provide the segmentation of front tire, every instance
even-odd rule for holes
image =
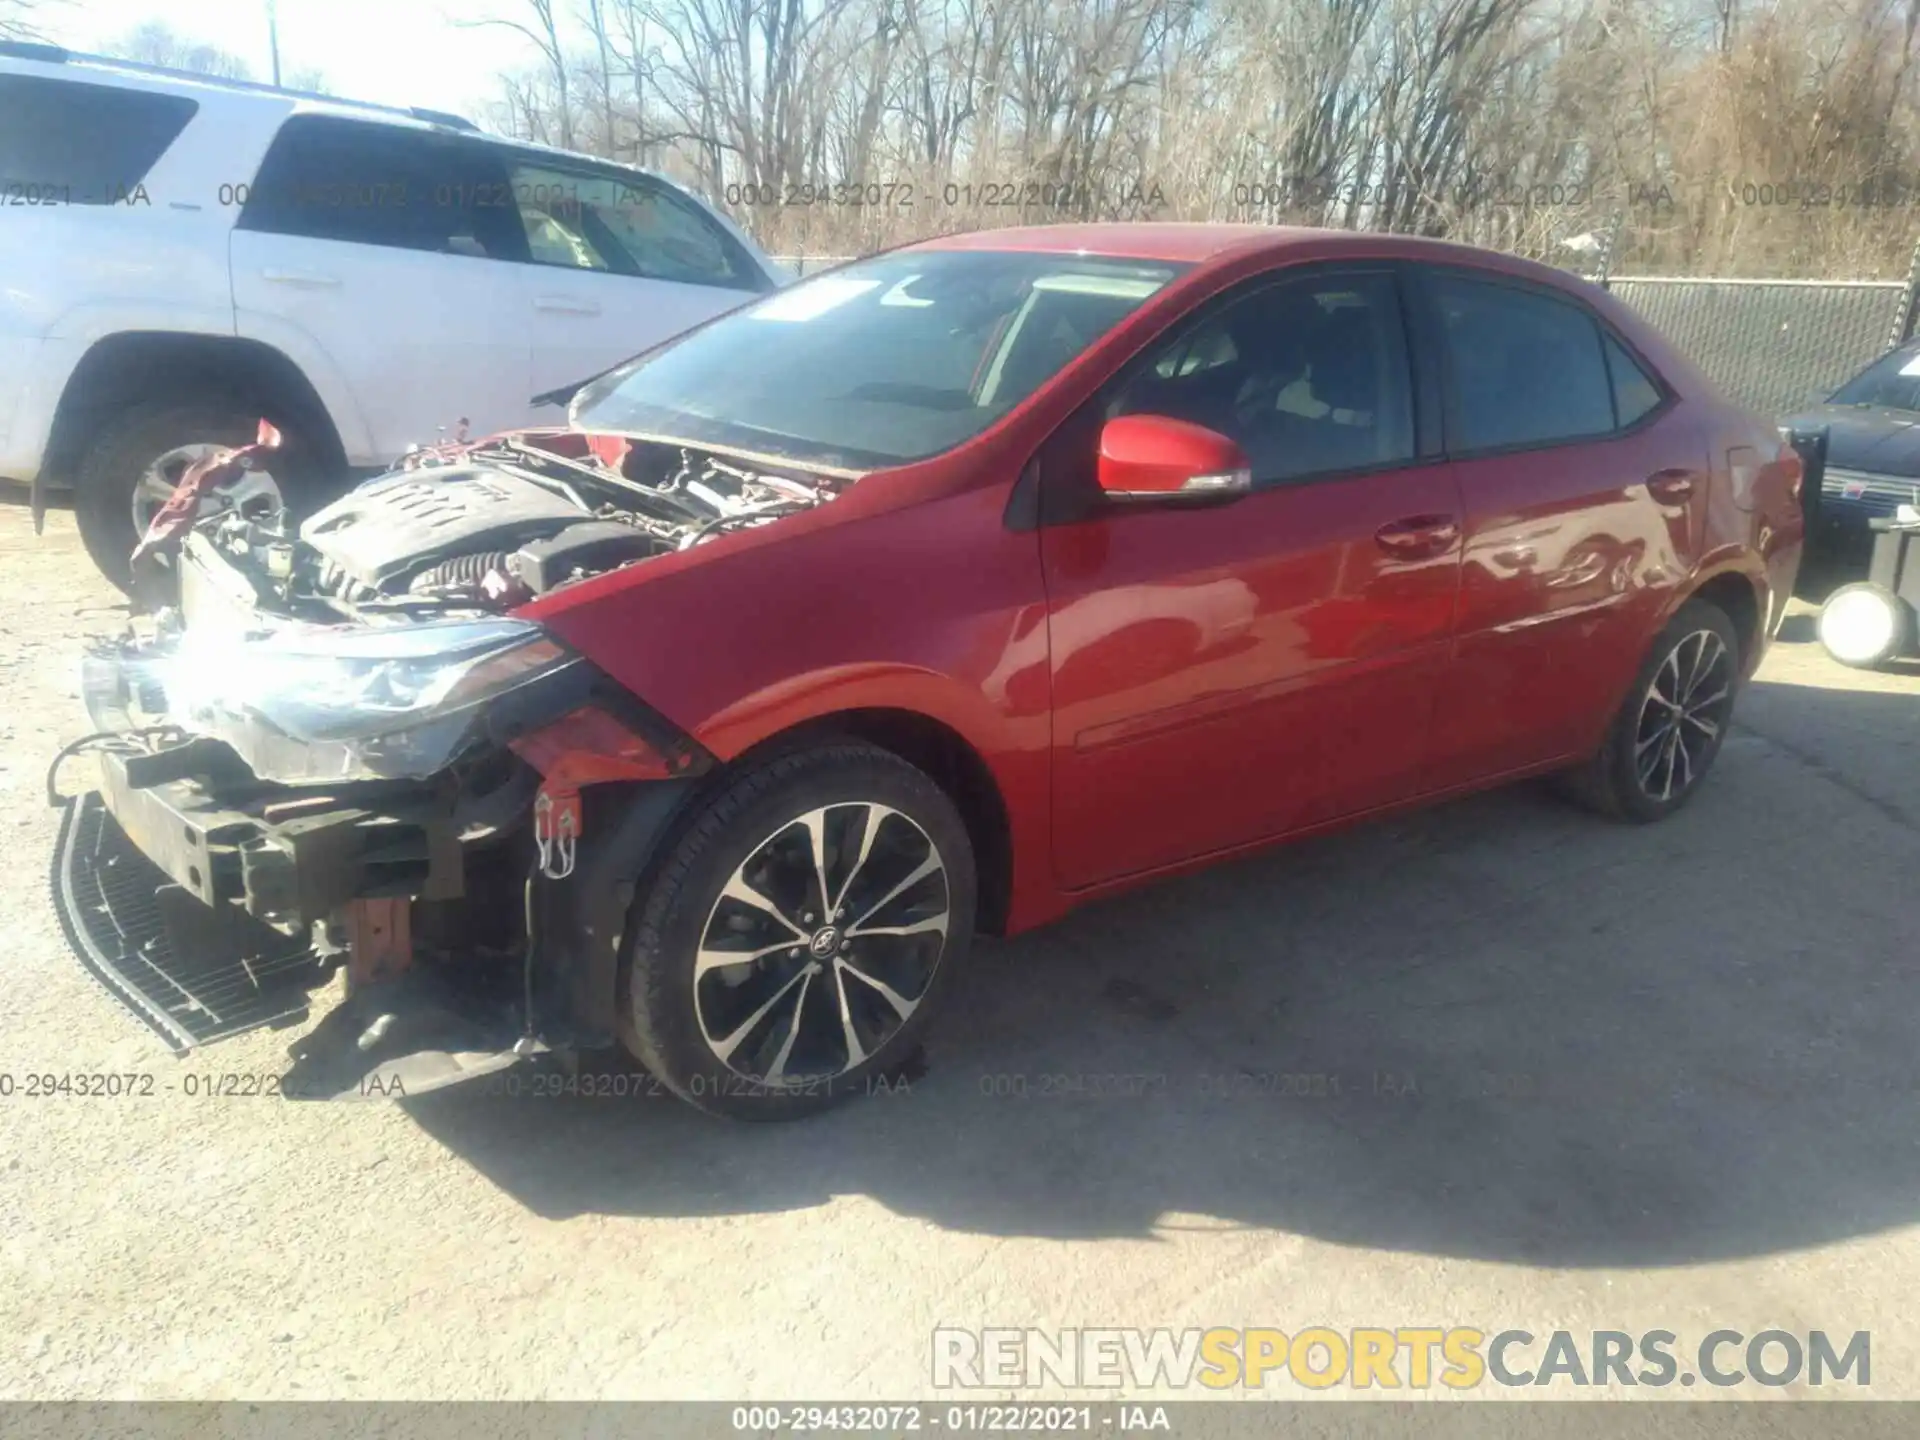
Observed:
[[[143,517],[150,519],[191,464],[216,448],[238,448],[254,441],[260,416],[237,404],[217,401],[166,401],[136,406],[108,421],[81,458],[75,479],[75,506],[78,528],[87,552],[104,575],[124,591],[129,586],[130,555],[144,532]],[[264,513],[293,504],[310,488],[311,459],[297,434],[282,427],[284,440],[268,466],[248,473],[243,503]]]
[[[1656,638],[1598,754],[1565,777],[1567,789],[1580,801],[1608,816],[1637,823],[1660,821],[1681,808],[1699,788],[1723,744],[1740,680],[1742,653],[1738,632],[1726,614],[1715,605],[1699,599],[1687,601]]]
[[[682,828],[666,861],[639,899],[622,968],[622,1039],[638,1061],[676,1093],[712,1113],[751,1120],[794,1119],[866,1090],[908,1060],[971,945],[976,897],[975,861],[964,825],[950,798],[928,777],[887,750],[845,741],[783,755],[746,770],[706,801]]]

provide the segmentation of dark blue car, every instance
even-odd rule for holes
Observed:
[[[1829,435],[1825,474],[1818,509],[1823,529],[1841,532],[1832,538],[1866,542],[1869,518],[1892,515],[1898,504],[1920,504],[1920,338],[1888,352],[1838,388],[1823,404],[1787,418],[1782,424],[1796,430],[1827,426]]]

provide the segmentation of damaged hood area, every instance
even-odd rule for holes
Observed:
[[[203,531],[213,548],[253,583],[258,608],[308,617],[381,622],[463,610],[498,613],[577,581],[701,543],[735,527],[764,524],[830,500],[847,481],[751,468],[691,447],[566,430],[518,432],[411,455],[393,472],[368,482],[308,518],[292,541],[237,520]]]
[[[298,785],[431,778],[509,722],[515,708],[579,684],[588,666],[533,623],[509,613],[529,600],[589,578],[697,546],[737,527],[764,525],[834,499],[847,480],[759,470],[689,447],[572,431],[518,432],[415,454],[313,515],[295,533],[231,512],[197,524],[175,556],[179,599],[155,617],[151,632],[95,649],[83,663],[83,691],[99,731],[174,730],[228,744],[261,781]]]

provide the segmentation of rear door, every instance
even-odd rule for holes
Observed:
[[[1478,271],[1419,266],[1427,302],[1422,312],[1446,371],[1448,446],[1466,517],[1456,659],[1444,682],[1435,719],[1434,783],[1464,784],[1583,752],[1596,744],[1674,589],[1691,572],[1700,542],[1708,486],[1706,437],[1644,362],[1590,310],[1566,293]]]
[[[549,156],[508,150],[503,153],[518,219],[526,232],[527,264],[519,268],[520,304],[530,341],[527,395],[538,394],[592,375],[772,288],[771,280],[733,236],[684,196],[649,177]]]
[[[1421,452],[1398,283],[1392,267],[1323,270],[1287,275],[1230,298],[1151,351],[1052,439],[1040,457],[1054,708],[1055,856],[1061,882],[1078,888],[1371,808],[1416,793],[1426,759],[1432,706],[1447,654],[1458,574],[1458,502],[1449,468]],[[1165,414],[1232,436],[1253,461],[1255,493],[1215,508],[1133,508],[1102,500],[1092,475],[1101,422],[1117,414]]]
[[[525,240],[495,148],[468,136],[319,115],[295,115],[282,126],[247,197],[230,245],[237,333],[277,346],[310,374],[334,374],[353,399],[354,415],[336,418],[353,463],[390,461],[410,443],[452,438],[463,421],[477,434],[526,423],[529,346],[519,285]]]

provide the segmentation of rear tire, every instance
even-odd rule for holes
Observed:
[[[638,1062],[682,1097],[712,1113],[749,1120],[797,1119],[892,1077],[909,1061],[971,945],[977,889],[975,862],[964,824],[951,800],[928,776],[889,752],[850,740],[786,754],[747,769],[711,797],[681,826],[664,863],[638,898],[622,965],[621,1038]]]
[[[1685,603],[1655,640],[1600,750],[1587,762],[1562,776],[1562,788],[1579,802],[1612,818],[1641,824],[1665,819],[1684,805],[1699,788],[1724,742],[1741,677],[1742,651],[1739,635],[1728,615],[1710,602],[1696,599]]]
[[[237,448],[255,441],[260,414],[231,401],[154,402],[130,408],[107,423],[82,456],[76,473],[74,503],[80,536],[91,558],[106,577],[124,591],[129,587],[129,559],[141,536],[135,520],[135,494],[151,471],[176,481],[186,460],[177,453],[204,446]],[[285,506],[295,509],[312,489],[315,464],[299,434],[283,428],[283,444],[266,467],[252,474],[269,478]],[[167,456],[176,457],[168,465],[158,465]]]

